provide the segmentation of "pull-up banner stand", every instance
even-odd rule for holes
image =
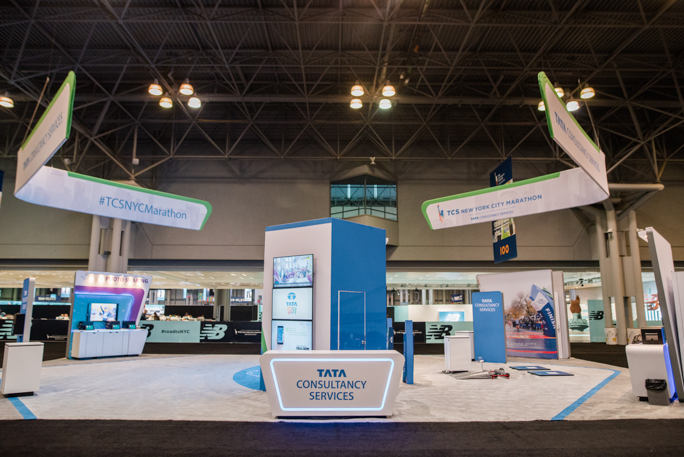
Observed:
[[[30,203],[89,214],[158,225],[197,230],[202,229],[212,211],[211,205],[204,201],[119,183],[44,166],[70,136],[75,88],[75,74],[70,72],[54,98],[19,151],[15,192],[17,198]]]
[[[35,288],[35,278],[26,278],[23,283],[22,295],[20,311],[20,314],[24,314],[24,325],[22,334],[17,337],[17,342],[30,342],[30,334],[32,323],[32,315],[34,298]]]
[[[580,167],[504,185],[426,201],[422,206],[423,215],[433,230],[494,221],[505,218],[511,218],[593,204],[608,199],[609,193],[605,164],[605,156],[579,125],[557,95],[545,74],[542,71],[539,75],[540,90],[546,107],[547,122],[551,136]]]

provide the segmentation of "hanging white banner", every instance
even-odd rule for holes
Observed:
[[[426,201],[422,206],[423,215],[433,230],[492,221],[593,204],[605,200],[609,195],[604,155],[582,129],[557,95],[545,74],[540,71],[539,76],[540,89],[545,103],[548,127],[551,134],[557,142],[580,167],[540,177],[509,184]]]
[[[202,229],[212,211],[211,205],[205,201],[123,184],[44,166],[69,136],[71,127],[75,86],[75,74],[70,72],[66,79],[18,154],[18,160],[15,196],[24,201],[34,204],[90,214],[158,225],[197,230]]]
[[[15,195],[20,199],[30,203],[84,213],[145,223],[197,230],[202,229],[212,211],[211,205],[204,201],[151,190],[91,177],[49,167],[42,167],[30,181]]]
[[[424,215],[432,230],[487,222],[505,218],[517,217],[574,207],[588,205],[605,200],[606,194],[580,167],[558,173],[509,184],[427,201],[421,206]]]
[[[69,137],[71,127],[75,86],[75,76],[74,72],[70,72],[54,98],[39,120],[35,127],[18,152],[17,172],[15,186],[15,195],[54,154]]]
[[[567,111],[565,104],[558,96],[553,86],[546,76],[544,72],[540,72],[538,78],[540,89],[545,106],[545,112],[550,135],[573,160],[577,164],[609,195],[604,153],[600,151],[596,144],[590,139],[586,133],[579,125],[572,114]]]

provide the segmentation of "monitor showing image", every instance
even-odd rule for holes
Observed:
[[[88,320],[93,322],[110,321],[116,321],[118,316],[118,304],[114,303],[91,303],[90,306]]]
[[[284,288],[273,290],[272,311],[272,319],[301,320],[312,320],[313,307],[312,298],[313,300],[312,288]]]
[[[300,350],[312,350],[312,321],[297,321],[273,320],[271,335],[272,339],[271,350],[291,351]]]
[[[146,305],[145,306],[145,314],[149,316],[156,314],[160,316],[165,314],[165,305],[161,305],[155,304],[152,305],[148,304]]]
[[[298,287],[313,287],[313,255],[298,255],[300,256],[280,257],[273,258],[273,288]]]

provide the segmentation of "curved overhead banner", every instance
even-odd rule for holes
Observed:
[[[196,230],[202,230],[212,211],[211,205],[205,201],[123,184],[44,166],[69,137],[72,117],[75,82],[75,75],[71,71],[66,80],[19,152],[15,196],[24,201],[34,204],[90,214],[144,223]]]
[[[589,138],[573,117],[567,110],[542,71],[539,76],[542,96],[547,107],[546,115],[550,132],[554,139],[580,167],[518,182],[426,201],[421,205],[424,216],[432,230],[461,226],[558,210],[598,203],[609,197],[604,155]],[[552,93],[547,93],[550,86]]]

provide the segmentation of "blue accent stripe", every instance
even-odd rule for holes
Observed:
[[[276,231],[289,229],[301,227],[328,224],[337,219],[333,218],[325,218],[313,220],[294,223],[286,224],[279,225],[266,227],[265,232]]]
[[[553,421],[558,421],[563,420],[576,409],[596,393],[613,379],[618,376],[621,372],[616,370],[604,369],[610,371],[614,371],[611,375],[586,393],[581,397],[551,419]],[[597,369],[603,369],[602,367]],[[587,368],[592,368],[590,367],[584,367]]]
[[[37,418],[19,398],[15,397],[12,397],[8,399],[15,407],[25,420],[36,420]]]

